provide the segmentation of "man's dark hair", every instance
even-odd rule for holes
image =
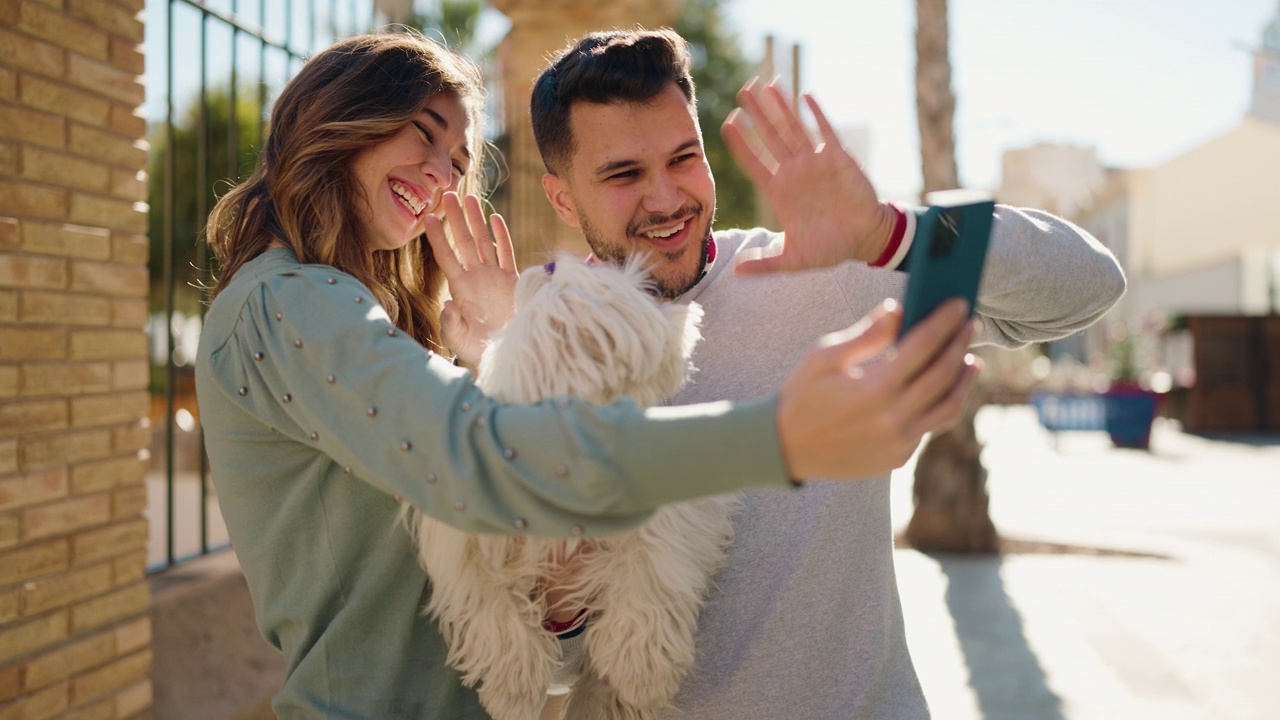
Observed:
[[[670,28],[654,30],[617,30],[590,33],[560,53],[538,78],[533,88],[530,109],[535,140],[548,171],[557,174],[567,168],[569,157],[575,148],[570,121],[570,110],[575,102],[607,104],[619,102],[642,103],[655,99],[673,82],[691,104],[696,103],[691,70],[692,61],[687,42]]]

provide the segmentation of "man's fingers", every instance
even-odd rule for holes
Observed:
[[[748,142],[745,127],[746,119],[741,109],[734,108],[721,126],[722,136],[732,156],[756,187],[764,187],[772,177],[773,170],[761,159],[759,151]]]
[[[778,131],[777,125],[766,111],[761,102],[758,79],[753,78],[737,93],[737,101],[740,107],[750,118],[757,135],[761,140],[768,151],[776,160],[780,162],[794,153]]]
[[[740,252],[735,259],[733,269],[735,274],[741,275],[764,274],[787,270],[787,259],[784,252],[766,255],[763,248],[749,248]]]
[[[841,141],[838,135],[814,97],[806,92],[803,96],[806,104],[815,119],[824,143],[839,145]]]
[[[793,154],[813,151],[814,143],[797,110],[785,92],[779,82],[775,80],[765,88],[766,95],[771,101],[775,115],[782,125],[786,132],[782,134],[784,140]]]
[[[513,244],[509,230],[504,219],[500,214],[495,213],[490,216],[490,220],[497,247],[497,258],[499,267],[516,273],[517,268]]]

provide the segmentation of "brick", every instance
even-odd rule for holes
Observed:
[[[22,591],[22,613],[27,616],[60,607],[66,607],[76,602],[101,595],[110,590],[112,586],[112,567],[108,562],[75,570],[45,579],[24,584]]]
[[[73,290],[139,298],[145,297],[149,289],[150,278],[146,266],[86,261],[72,261],[69,286]]]
[[[119,690],[144,678],[149,674],[152,664],[152,654],[150,649],[145,649],[119,659],[99,669],[82,674],[72,680],[72,700],[78,704]]]
[[[129,519],[139,516],[146,509],[148,502],[147,489],[144,484],[119,489],[114,492],[113,503],[113,517],[117,520]],[[141,559],[145,565],[145,555]]]
[[[10,665],[0,669],[0,702],[4,702],[12,699],[17,696],[21,690],[22,684],[22,667],[18,665]]]
[[[116,557],[112,562],[115,575],[115,582],[117,586],[128,584],[144,579],[147,575],[146,568],[148,560],[147,555],[147,550],[144,549]]]
[[[150,647],[152,639],[152,627],[150,617],[145,616],[121,625],[114,629],[116,650],[117,654],[127,654],[135,650]]]
[[[129,718],[148,709],[152,706],[153,698],[152,682],[148,677],[122,690],[115,697],[117,718]]]
[[[23,323],[35,323],[90,326],[104,326],[110,323],[112,310],[110,298],[98,295],[76,294],[60,292],[28,290],[22,294],[19,309],[19,321]]]
[[[107,229],[64,223],[54,223],[31,221],[24,221],[22,225],[22,243],[23,249],[33,253],[38,253],[81,258],[106,260],[111,254],[111,235]]]
[[[65,715],[59,720],[117,720],[114,697],[87,705],[76,707],[69,715]]]
[[[0,322],[11,323],[16,322],[19,297],[19,292],[12,290],[0,289]]]
[[[149,533],[148,521],[141,518],[115,524],[107,527],[78,534],[72,540],[72,561],[76,566],[113,557],[127,551],[146,546]]]
[[[111,318],[110,323],[113,327],[133,329],[147,329],[150,320],[148,304],[146,298],[135,298],[111,297]],[[4,307],[0,298],[0,310]]]
[[[13,365],[0,365],[0,398],[15,397],[18,393],[18,389],[20,381],[17,367]]]
[[[147,223],[146,205],[142,203],[103,197],[80,192],[71,191],[67,217],[73,222],[137,232],[146,230]]]
[[[18,147],[16,143],[10,142],[0,138],[0,176],[16,176],[18,173]]]
[[[130,264],[146,264],[149,259],[149,243],[146,234],[112,232],[112,252],[111,259],[117,263]]]
[[[124,587],[106,595],[86,601],[72,607],[71,612],[71,627],[75,633],[102,626],[129,617],[139,615],[147,611],[150,604],[150,585],[144,580]]]
[[[0,64],[13,66],[49,77],[57,78],[62,77],[67,66],[66,51],[59,47],[30,37],[24,34],[12,32],[0,24]]]
[[[68,117],[87,124],[104,127],[109,126],[112,106],[111,101],[99,95],[81,90],[58,82],[52,82],[30,74],[22,76],[18,98],[23,105],[55,114]]]
[[[134,456],[118,457],[75,465],[71,470],[70,493],[76,496],[142,482],[148,468],[147,463]]]
[[[11,101],[17,98],[17,74],[13,71],[7,68],[0,68],[0,101]]]
[[[139,106],[145,101],[145,91],[141,76],[116,66],[72,52],[67,55],[67,80],[83,88],[97,92],[128,105]]]
[[[3,254],[0,258],[0,286],[15,288],[31,288],[60,289],[67,287],[69,275],[67,265],[63,260],[29,255]]]
[[[64,396],[106,392],[112,389],[112,369],[109,362],[74,362],[70,363],[25,364],[21,367],[22,377],[21,393],[25,396],[56,395]]]
[[[0,249],[15,249],[21,246],[21,227],[18,221],[14,218],[9,218],[5,217],[0,219]]]
[[[147,123],[141,107],[136,108],[113,102],[109,120],[109,127],[114,131],[129,138],[138,139],[144,139],[147,133]]]
[[[0,475],[5,475],[16,472],[18,468],[18,441],[15,439],[0,441]]]
[[[145,202],[147,198],[147,177],[145,172],[141,170],[133,171],[128,171],[121,169],[115,168],[110,172],[109,191],[115,197],[132,202]]]
[[[147,335],[140,330],[111,329],[107,330],[77,330],[70,333],[69,358],[77,360],[93,360],[132,359],[147,356]]]
[[[143,50],[143,46],[136,42],[117,37],[111,37],[109,41],[108,54],[111,63],[117,67],[141,76],[145,71],[145,56]]]
[[[104,664],[115,657],[115,633],[107,632],[94,634],[54,651],[45,653],[36,659],[28,662],[26,678],[23,683],[28,692],[68,678],[90,668]]]
[[[10,437],[15,435],[64,429],[69,426],[69,407],[67,401],[63,399],[19,401],[0,402],[0,437]]]
[[[67,215],[69,205],[68,192],[64,188],[38,185],[27,182],[17,182],[6,180],[0,180],[0,213],[8,215],[30,216],[53,219],[64,219]]]
[[[132,10],[115,3],[98,0],[68,0],[67,5],[69,14],[106,30],[113,35],[127,39],[135,43],[142,43],[144,38],[143,22],[137,17],[138,11]]]
[[[66,613],[60,611],[41,617],[31,619],[17,625],[0,630],[0,663],[25,654],[35,649],[52,645],[64,639],[67,635],[68,626]]]
[[[68,541],[58,540],[39,544],[27,545],[0,553],[0,585],[7,585],[24,582],[30,579],[62,571],[68,568],[70,555]],[[17,519],[14,515],[6,516]]]
[[[100,525],[110,520],[111,514],[111,498],[109,492],[67,499],[23,509],[23,521],[24,541],[62,534]]]
[[[126,8],[136,15],[142,12],[146,4],[147,0],[113,0],[116,4]]]
[[[65,712],[69,706],[69,683],[63,682],[29,695],[18,702],[18,708],[13,715],[7,715],[5,709],[0,709],[0,720],[49,720]]]
[[[20,461],[22,470],[28,472],[50,467],[96,460],[109,456],[111,452],[111,434],[106,428],[88,431],[24,437],[20,439]],[[73,469],[72,493],[76,494]]]
[[[37,360],[61,359],[66,357],[67,351],[66,330],[59,328],[50,329],[42,328],[25,328],[16,326],[0,327],[0,361],[15,361],[23,359]]]
[[[29,2],[22,2],[17,27],[31,35],[101,60],[106,60],[109,56],[108,37],[106,33],[83,22],[78,21],[61,12]]]
[[[80,427],[130,423],[136,423],[139,418],[147,415],[150,407],[149,395],[144,391],[136,391],[71,398],[71,427]],[[145,344],[145,334],[133,333],[143,339]]]
[[[0,625],[9,624],[18,618],[20,610],[20,592],[16,589],[5,591],[0,591]],[[0,670],[0,701],[4,700],[3,684],[4,679]]]
[[[146,167],[148,147],[144,141],[86,125],[72,122],[68,131],[68,148],[81,156],[98,160],[127,169],[140,169]]]
[[[111,189],[112,171],[109,166],[57,152],[53,152],[29,146],[22,149],[20,155],[22,177],[35,181],[59,185],[70,188],[92,191],[107,191]]]
[[[0,135],[14,140],[56,148],[63,148],[66,143],[66,129],[65,120],[58,115],[9,104],[0,104]]]
[[[9,477],[0,481],[0,510],[6,510],[58,500],[67,496],[69,486],[67,469],[63,467],[56,468]]]
[[[149,447],[151,440],[151,433],[149,420],[144,418],[138,422],[126,427],[112,427],[113,441],[113,449],[116,454],[130,453],[135,454],[140,450]],[[0,457],[3,457],[3,444],[0,444]]]
[[[137,361],[121,361],[114,364],[112,383],[113,389],[120,390],[141,390],[149,388],[150,378],[150,367],[148,361],[139,360]]]
[[[12,547],[18,544],[21,538],[20,517],[19,513],[11,513],[7,514],[0,514],[0,549]]]

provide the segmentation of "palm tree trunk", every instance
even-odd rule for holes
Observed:
[[[973,422],[981,402],[976,394],[968,399],[961,421],[955,427],[932,435],[918,458],[914,479],[915,510],[903,537],[913,547],[926,551],[990,553],[998,550],[999,539],[989,515],[985,468],[980,463],[980,447]],[[917,113],[921,144],[923,193],[959,187],[953,130],[955,98],[951,85],[947,0],[917,0],[916,67]]]

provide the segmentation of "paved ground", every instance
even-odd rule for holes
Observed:
[[[1228,441],[1181,434],[1172,423],[1156,425],[1151,452],[1112,449],[1104,433],[1065,434],[1057,451],[1028,408],[985,408],[979,418],[995,524],[1004,536],[1128,553],[1124,554],[1017,554],[994,558],[941,557],[900,549],[897,564],[911,649],[937,720],[1096,720],[1107,718],[1250,720],[1280,717],[1280,438]],[[894,478],[894,521],[904,527],[911,513],[909,467]]]

